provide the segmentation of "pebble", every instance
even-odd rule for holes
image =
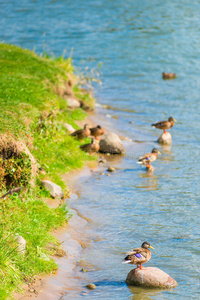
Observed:
[[[95,289],[96,289],[96,285],[91,283],[91,284],[86,285],[87,288],[92,290]]]
[[[115,168],[111,166],[109,166],[107,170],[109,172],[114,172],[115,170]]]

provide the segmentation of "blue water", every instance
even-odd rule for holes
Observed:
[[[57,56],[66,52],[66,56],[71,54],[78,70],[83,70],[85,66],[96,68],[101,62],[102,86],[96,86],[97,91],[96,96],[100,104],[108,104],[120,110],[99,110],[105,115],[118,116],[117,120],[111,118],[114,129],[135,141],[143,142],[126,143],[127,156],[112,164],[119,168],[111,177],[95,174],[91,177],[80,182],[81,196],[74,205],[85,216],[91,218],[87,230],[100,237],[84,250],[82,259],[92,265],[90,272],[82,274],[82,286],[91,281],[97,283],[97,289],[89,292],[85,296],[77,292],[67,293],[64,299],[88,297],[87,299],[200,299],[199,282],[200,278],[199,247],[200,241],[199,226],[200,138],[199,134],[200,120],[199,104],[200,100],[200,27],[199,23],[200,1],[175,1],[98,0],[54,1],[13,1],[0,1],[1,25],[0,40],[34,50],[39,54],[46,50]],[[124,282],[130,267],[120,263],[126,251],[138,246],[147,239],[154,247],[149,265],[160,267],[178,281],[178,287],[170,291],[156,291],[127,287]],[[169,117],[174,116],[178,121],[171,131],[173,138],[173,147],[163,147],[155,143],[160,131],[152,128],[149,124]],[[152,174],[148,174],[136,162],[137,157],[146,152],[150,152],[155,145],[163,153],[154,164],[155,170]],[[163,81],[160,74],[164,71],[177,73],[178,78],[170,81]],[[136,112],[122,111],[128,109]]]

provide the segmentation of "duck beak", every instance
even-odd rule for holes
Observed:
[[[152,246],[149,246],[149,248],[154,249]]]
[[[161,155],[161,152],[159,150],[158,153],[159,154]]]
[[[176,121],[178,120],[174,119],[175,122],[178,122]]]

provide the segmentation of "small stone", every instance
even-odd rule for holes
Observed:
[[[101,176],[102,174],[102,176],[106,174],[104,173],[100,173]]]
[[[168,132],[164,133],[161,133],[163,134],[159,137],[158,142],[159,143],[165,145],[171,145],[172,143],[172,137],[170,133]]]
[[[48,190],[49,190],[52,197],[55,198],[63,198],[64,196],[64,194],[60,186],[59,186],[52,182],[48,180],[42,180],[41,182],[44,187]]]
[[[69,107],[70,108],[74,109],[75,108],[79,108],[80,106],[80,102],[77,100],[73,98],[70,98],[66,97],[67,102]]]
[[[83,268],[82,267],[81,272],[88,272],[88,270]]]
[[[100,163],[106,163],[106,160],[102,159],[101,159],[97,162]]]
[[[157,288],[172,288],[177,286],[177,282],[171,277],[166,273],[160,269],[155,267],[145,267],[147,268],[141,269],[137,268],[130,271],[126,279],[126,283],[129,285],[137,286],[141,286]]]
[[[96,289],[96,285],[91,283],[91,284],[86,285],[87,288],[91,290],[92,290]]]
[[[133,121],[129,121],[129,124],[133,124]]]
[[[26,248],[26,241],[22,236],[18,235],[16,236],[15,237],[15,238],[18,243],[18,251],[22,253],[23,254],[25,254]]]
[[[111,166],[109,166],[107,170],[109,172],[115,172],[115,168]]]
[[[107,173],[107,176],[111,176],[111,174]]]
[[[29,292],[34,293],[35,291],[32,287],[31,289],[30,287]]]
[[[63,124],[65,128],[66,128],[69,133],[73,133],[75,130],[70,124],[66,123]]]

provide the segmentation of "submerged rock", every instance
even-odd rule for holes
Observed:
[[[158,143],[166,145],[171,145],[172,143],[172,137],[170,133],[168,132],[164,133],[161,133],[163,134],[159,137],[158,142]]]
[[[42,180],[41,182],[44,187],[48,190],[49,190],[52,197],[55,198],[63,198],[64,196],[64,194],[60,186],[59,186],[52,182],[48,180]]]
[[[99,151],[103,153],[120,154],[124,153],[125,151],[125,149],[120,139],[117,134],[113,133],[108,133],[104,135],[100,141],[100,149]]]
[[[109,172],[115,172],[115,168],[111,166],[109,166],[107,170]]]
[[[175,287],[177,286],[177,282],[170,276],[166,273],[160,269],[156,267],[147,267],[143,269],[141,269],[137,268],[130,271],[126,279],[126,283],[129,285],[139,286],[163,288],[170,288]]]

